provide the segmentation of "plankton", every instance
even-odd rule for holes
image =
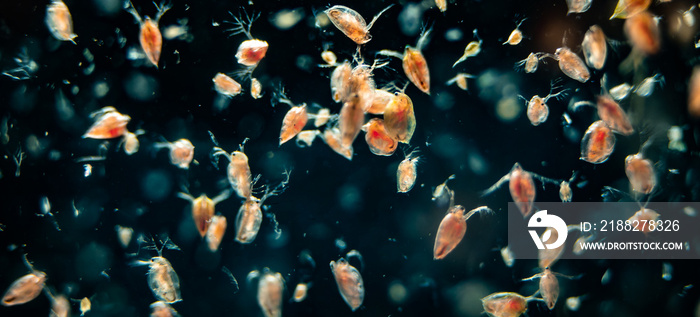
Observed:
[[[473,75],[465,73],[458,73],[456,76],[446,82],[446,85],[451,85],[455,83],[461,89],[465,91],[468,91],[468,84],[467,79],[470,78],[476,78]]]
[[[599,70],[603,68],[607,55],[607,44],[606,37],[601,28],[593,24],[585,34],[581,46],[587,65],[596,69]]]
[[[399,164],[397,171],[397,191],[401,193],[405,193],[411,190],[415,183],[417,176],[417,166],[420,159],[419,150],[415,149],[407,155],[405,157]]]
[[[356,311],[361,306],[365,296],[365,289],[361,273],[344,258],[342,257],[337,261],[331,261],[330,264],[331,271],[334,276],[339,291],[346,304],[350,307],[352,311]],[[359,252],[354,249],[347,254],[348,259],[352,256],[359,257],[361,262],[361,256]]]
[[[210,224],[206,232],[205,238],[209,249],[212,252],[216,252],[218,249],[223,239],[227,226],[227,221],[225,216],[219,215],[215,215],[210,218]]]
[[[600,120],[591,124],[583,136],[581,143],[581,157],[580,159],[593,164],[599,164],[606,161],[614,150],[615,140],[615,136],[605,123],[604,121]]]
[[[472,41],[465,46],[464,54],[453,64],[453,68],[458,64],[466,60],[467,58],[477,56],[481,51],[481,47],[483,40],[478,36],[477,29],[473,29],[473,35],[477,40]]]
[[[522,280],[524,281],[531,280],[538,278],[540,279],[539,287],[539,291],[542,296],[542,298],[545,303],[550,310],[554,309],[555,306],[560,293],[560,289],[558,280],[556,276],[558,275],[564,277],[571,278],[571,277],[557,273],[551,271],[550,267],[545,267],[542,272],[528,278]]]
[[[214,215],[215,209],[215,205],[226,199],[230,196],[230,191],[224,191],[212,199],[203,194],[196,198],[187,193],[182,192],[178,193],[178,197],[187,200],[192,203],[191,210],[193,219],[196,227],[201,237],[205,237],[207,233],[208,229],[211,224],[211,219]]]
[[[38,297],[45,286],[45,282],[47,278],[45,273],[36,270],[28,260],[26,254],[23,257],[25,266],[32,272],[23,276],[12,283],[3,296],[2,301],[2,306],[12,306],[26,303]]]
[[[335,127],[331,128],[326,128],[321,136],[325,143],[332,149],[337,153],[351,161],[353,154],[353,148],[351,143],[349,146],[343,146],[341,142],[341,137],[340,130]]]
[[[559,185],[557,181],[550,179],[528,171],[524,170],[519,163],[516,162],[513,166],[508,174],[504,175],[501,179],[488,189],[483,192],[482,196],[487,195],[496,190],[506,182],[509,182],[509,190],[513,200],[515,202],[523,217],[529,216],[532,211],[533,204],[536,194],[536,190],[533,178],[537,179],[543,183],[550,183]]]
[[[93,124],[83,136],[83,138],[102,139],[109,139],[123,136],[128,132],[126,126],[131,119],[128,115],[121,114],[113,107],[106,107],[94,112],[89,116],[95,120]]]
[[[385,109],[383,116],[386,130],[389,134],[400,142],[409,144],[416,127],[416,119],[411,98],[407,95],[401,92],[397,92],[392,100]]]
[[[387,10],[393,6],[393,4],[378,13],[368,25],[362,16],[354,10],[342,5],[336,5],[327,9],[324,11],[332,23],[349,38],[359,45],[369,42],[372,38],[369,31],[378,18]]]
[[[508,292],[500,292],[498,293],[494,293],[481,299],[484,310],[489,316],[498,317],[517,317],[525,313],[528,308],[528,302],[537,300],[541,300],[532,296],[526,297],[516,293]]]
[[[516,27],[510,34],[508,38],[503,44],[504,45],[508,44],[514,46],[514,45],[518,45],[522,40],[523,39],[523,35],[520,29],[519,28],[521,25],[527,18],[524,18],[518,22]]]
[[[518,69],[523,68],[526,73],[534,73],[538,67],[539,61],[545,57],[552,57],[548,54],[544,53],[537,53],[531,52],[528,57],[516,63],[515,67]]]
[[[280,273],[273,273],[267,268],[265,268],[261,277],[259,271],[255,270],[249,273],[247,279],[250,281],[256,278],[259,278],[258,285],[257,300],[260,307],[266,317],[282,317],[282,300],[284,288],[284,279]]]
[[[179,277],[168,260],[162,256],[163,248],[174,249],[180,249],[173,242],[168,239],[162,243],[161,249],[156,249],[158,256],[153,257],[148,261],[136,261],[132,265],[149,265],[148,280],[148,284],[154,295],[157,299],[171,304],[182,300],[180,293],[180,286]],[[155,243],[152,239],[149,249],[155,249]]]
[[[587,11],[590,7],[592,3],[592,0],[567,0],[566,3],[567,1],[568,10],[567,15],[573,13],[583,13]]]
[[[64,2],[60,0],[52,0],[52,2],[47,6],[45,22],[54,37],[61,41],[70,41],[74,44],[76,44],[74,40],[77,36],[73,31],[73,23],[71,14],[68,8]]]
[[[551,98],[555,98],[558,100],[565,97],[567,89],[564,89],[554,94],[552,93],[555,88],[556,90],[556,81],[552,81],[548,95],[543,98],[537,95],[533,96],[528,102],[523,96],[519,97],[527,101],[527,116],[533,126],[537,126],[542,123],[546,121],[549,113],[549,109],[546,103]]]
[[[241,206],[236,217],[236,233],[235,240],[240,243],[245,244],[249,244],[254,241],[260,229],[262,221],[262,207],[266,199],[280,194],[284,191],[290,176],[289,171],[284,174],[288,177],[273,189],[266,187],[263,196],[259,199],[251,195]]]
[[[624,26],[624,30],[627,37],[630,41],[633,48],[647,55],[654,55],[661,49],[661,37],[659,28],[655,19],[650,13],[644,11],[626,20]]]
[[[614,131],[622,134],[628,136],[635,132],[631,124],[627,115],[622,109],[617,102],[608,96],[602,95],[598,97],[597,104],[598,114],[601,120],[604,121],[607,126]]]
[[[640,152],[636,154],[627,156],[625,160],[625,171],[633,191],[643,194],[649,194],[653,192],[657,181],[652,162],[648,159],[644,158]]]
[[[388,134],[385,128],[384,120],[379,118],[373,118],[363,126],[361,130],[365,132],[365,140],[371,152],[376,155],[383,156],[389,156],[393,154],[397,148],[398,145],[398,141]]]
[[[244,145],[248,139],[245,139],[243,143],[239,147],[239,151],[234,151],[229,154],[219,147],[214,147],[212,150],[211,157],[215,160],[214,164],[218,163],[218,156],[224,155],[229,161],[227,168],[227,173],[228,179],[232,187],[236,192],[239,197],[247,200],[251,197],[252,187],[252,176],[248,162],[248,158],[243,151]]]
[[[590,79],[590,73],[584,62],[582,61],[580,57],[573,52],[567,47],[560,47],[555,52],[554,58],[559,62],[559,66],[563,73],[571,78],[583,83],[584,83]]]
[[[172,6],[163,2],[160,6],[154,3],[158,11],[154,20],[147,16],[143,20],[136,10],[130,0],[124,8],[130,13],[131,13],[140,25],[140,33],[139,40],[142,48],[149,60],[154,66],[158,67],[163,42],[161,32],[158,25],[160,19]]]
[[[381,50],[378,54],[395,57],[402,59],[404,72],[408,78],[415,86],[428,95],[430,94],[430,75],[427,62],[421,51],[427,45],[429,36],[433,28],[424,29],[420,36],[415,48],[407,45],[403,54],[394,51],[386,50]]]
[[[436,236],[433,255],[435,260],[440,260],[445,258],[462,240],[466,232],[467,226],[466,221],[476,213],[494,213],[491,209],[486,206],[481,206],[466,212],[466,209],[462,205],[457,205],[450,208],[440,224]]]
[[[194,147],[191,142],[187,139],[180,139],[174,142],[160,142],[153,144],[156,149],[166,148],[169,149],[170,163],[182,169],[188,169],[190,164],[193,160],[194,154]]]
[[[268,42],[253,38],[250,32],[252,24],[260,15],[259,13],[251,16],[244,12],[239,18],[230,13],[234,20],[234,22],[224,21],[234,25],[235,26],[227,30],[231,32],[230,36],[236,35],[241,33],[245,34],[248,39],[241,43],[238,48],[235,56],[237,59],[238,63],[253,68],[255,68],[265,56],[269,47]],[[245,19],[243,16],[245,13]]]
[[[627,19],[632,17],[644,11],[648,8],[652,1],[650,0],[618,0],[616,7],[613,14],[610,18],[611,20],[616,18],[623,19]]]
[[[219,94],[228,98],[231,98],[241,93],[242,87],[238,82],[229,76],[225,74],[221,73],[217,73],[212,80],[214,84],[215,89]]]

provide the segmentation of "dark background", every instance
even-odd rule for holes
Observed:
[[[278,148],[279,127],[288,106],[271,104],[274,88],[282,85],[294,103],[316,103],[338,113],[340,105],[333,103],[329,92],[329,68],[315,67],[326,42],[341,60],[351,58],[357,46],[334,27],[314,28],[313,14],[330,6],[326,2],[240,1],[176,1],[160,22],[161,30],[186,17],[192,41],[165,40],[159,69],[126,58],[128,48],[138,48],[138,24],[117,2],[111,11],[96,5],[101,1],[66,1],[73,16],[77,44],[55,41],[44,24],[46,1],[0,2],[0,70],[16,68],[13,58],[24,48],[40,68],[23,82],[0,77],[0,108],[11,126],[0,163],[3,204],[0,215],[0,287],[6,287],[28,271],[20,262],[25,252],[38,270],[47,272],[49,287],[74,299],[92,298],[92,316],[146,316],[154,298],[146,283],[146,267],[131,267],[130,263],[157,255],[155,251],[141,250],[135,241],[125,250],[118,243],[114,225],[134,227],[135,235],[167,235],[182,249],[163,251],[180,277],[183,301],[173,305],[183,316],[262,315],[255,300],[257,283],[245,283],[247,272],[268,267],[286,278],[284,316],[346,315],[469,316],[481,313],[480,298],[495,292],[535,293],[538,283],[519,281],[538,272],[535,260],[521,260],[508,269],[498,251],[507,244],[507,202],[512,200],[505,187],[484,198],[479,195],[519,162],[527,170],[555,179],[568,179],[574,170],[578,171],[573,201],[600,201],[603,185],[628,190],[623,158],[639,151],[641,142],[651,140],[644,154],[656,163],[660,189],[650,199],[657,201],[698,201],[697,122],[687,117],[687,81],[699,55],[691,42],[681,42],[671,26],[691,2],[685,1],[651,5],[660,20],[664,47],[658,55],[647,58],[634,73],[617,68],[630,52],[619,20],[608,20],[616,4],[612,1],[595,1],[587,13],[567,16],[563,1],[453,1],[445,14],[429,7],[419,21],[434,28],[429,45],[423,51],[430,65],[432,89],[429,97],[410,84],[406,91],[414,103],[417,127],[411,146],[421,150],[417,184],[408,194],[396,194],[396,166],[411,149],[404,146],[392,157],[372,156],[361,138],[354,143],[355,154],[351,162],[338,155],[319,140],[310,148],[297,148],[292,141]],[[669,261],[674,269],[671,281],[661,279],[662,260],[586,261],[562,260],[552,270],[581,278],[561,281],[561,295],[553,312],[540,303],[530,303],[528,316],[591,316],[689,315],[698,310],[698,287],[682,288],[698,283],[697,261]],[[278,240],[267,217],[254,244],[242,245],[233,241],[234,219],[241,202],[233,196],[216,207],[230,225],[219,252],[211,254],[195,234],[187,203],[175,195],[184,188],[197,197],[201,192],[213,197],[228,186],[223,162],[217,170],[208,157],[213,145],[207,131],[211,131],[226,151],[234,151],[245,138],[251,138],[245,147],[253,174],[262,174],[259,185],[280,183],[283,170],[293,169],[289,186],[285,193],[265,201],[283,232]],[[648,98],[631,97],[620,104],[631,113],[636,133],[628,137],[618,135],[615,151],[607,162],[595,166],[580,160],[580,136],[597,117],[593,108],[570,112],[572,126],[563,126],[560,120],[570,100],[590,100],[600,93],[600,78],[604,72],[617,83],[635,83],[660,71],[667,81]],[[253,74],[264,84],[264,97],[255,101],[248,95],[249,82],[242,81],[245,90],[224,111],[217,111],[211,79],[218,72],[232,73],[240,69],[233,56],[244,35],[228,36],[226,22],[242,8],[262,14],[252,27],[252,35],[269,43],[270,50]],[[511,123],[498,120],[494,105],[472,78],[468,92],[443,84],[459,72],[496,74],[501,82],[512,81],[524,98],[547,93],[551,80],[560,76],[570,95],[563,101],[549,100],[550,119],[534,128],[523,113]],[[608,37],[621,43],[609,54],[604,71],[593,71],[590,82],[582,84],[565,77],[551,59],[533,75],[513,71],[513,65],[531,52],[553,52],[563,44],[580,53],[582,36],[591,24],[600,24]],[[493,216],[470,218],[468,232],[459,246],[442,261],[431,260],[434,235],[446,209],[431,202],[431,191],[451,174],[457,174],[450,186],[456,193],[456,203],[470,209],[485,204],[496,211]],[[128,157],[112,139],[104,161],[93,162],[93,175],[83,178],[84,165],[75,159],[97,155],[100,141],[80,138],[90,125],[89,113],[109,105],[132,117],[128,130],[144,129],[140,152]],[[390,4],[397,4],[381,16],[371,30],[373,39],[361,49],[368,64],[380,49],[402,50],[405,45],[415,45],[418,35],[400,31],[399,15],[409,2],[359,1],[341,3],[358,11],[367,20]],[[328,265],[353,248],[363,253],[366,296],[363,307],[353,314],[339,295]],[[166,152],[152,149],[163,138],[172,141],[186,137],[194,143],[196,164],[186,171],[170,165]],[[317,263],[307,301],[288,303],[296,283],[308,273],[296,256],[308,249]],[[290,30],[280,31],[269,22],[274,11],[303,7],[306,17]],[[28,304],[0,309],[1,316],[48,314],[50,303],[43,295]],[[399,60],[392,60],[389,67],[374,71],[378,86],[406,82]],[[482,53],[453,68],[476,27],[483,42]],[[667,150],[666,130],[673,125],[682,127],[688,153]],[[520,19],[527,18],[520,28],[526,37],[519,46],[501,46]],[[47,196],[61,231],[56,230],[51,217],[40,217],[39,200]],[[557,186],[538,187],[537,201],[558,201]],[[403,302],[391,301],[387,290],[398,282],[408,291]],[[569,311],[563,303],[570,296],[584,296],[579,312]],[[141,15],[155,16],[155,7],[147,1],[133,2]],[[20,147],[27,155],[18,178],[12,156]],[[445,41],[445,31],[456,28],[464,34],[458,42]],[[220,267],[228,267],[239,282],[238,293]],[[104,97],[95,97],[94,86],[104,82],[110,89]],[[608,268],[613,275],[605,287],[599,280]],[[65,117],[59,105],[68,105],[73,114]],[[144,87],[146,96],[134,95],[135,87]],[[311,61],[309,67],[298,67],[299,58]],[[337,238],[348,244],[345,251],[336,246]],[[73,205],[82,213],[75,218]]]

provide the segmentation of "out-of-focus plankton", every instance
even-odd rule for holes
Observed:
[[[610,96],[602,95],[597,98],[597,104],[598,114],[601,120],[604,121],[607,126],[614,131],[627,136],[635,132],[631,124],[627,115],[622,109],[617,102],[615,102]]]
[[[441,12],[446,12],[448,3],[447,4],[447,0],[435,0],[435,3],[438,8]]]
[[[149,305],[150,306],[151,312],[150,316],[153,317],[173,317],[180,316],[175,309],[170,306],[167,302],[161,301],[157,301]]]
[[[322,134],[322,138],[327,145],[337,153],[351,161],[353,154],[353,149],[352,145],[346,146],[341,145],[341,139],[340,130],[335,127],[331,128],[326,128]]]
[[[210,156],[215,160],[215,163],[218,163],[218,156],[224,155],[229,161],[227,168],[227,173],[228,179],[232,187],[236,192],[239,197],[247,200],[251,197],[252,191],[252,176],[248,162],[248,158],[243,151],[246,140],[239,146],[239,151],[234,151],[229,154],[219,147],[214,147]]]
[[[131,132],[127,131],[126,132],[123,137],[119,144],[120,146],[123,145],[124,151],[127,155],[132,155],[136,153],[139,149],[140,145],[138,138],[139,135],[145,134],[145,131],[140,129],[135,132]]]
[[[477,56],[481,51],[481,47],[483,40],[478,36],[477,29],[473,29],[473,35],[477,40],[472,41],[465,46],[464,54],[453,64],[453,68],[458,64],[466,60],[467,58]]]
[[[386,131],[392,136],[400,142],[409,144],[416,127],[416,120],[412,100],[405,94],[401,92],[397,92],[391,102],[386,107],[383,115]]]
[[[211,224],[211,219],[214,215],[215,211],[215,205],[226,199],[230,196],[230,191],[226,190],[221,193],[212,199],[203,194],[196,198],[187,193],[182,192],[178,193],[178,197],[188,201],[192,203],[191,209],[193,219],[197,229],[201,237],[205,237],[207,233],[208,229]]]
[[[26,254],[23,256],[24,265],[32,272],[21,277],[13,282],[9,287],[3,296],[2,301],[2,306],[12,306],[26,303],[34,299],[39,296],[44,288],[47,277],[46,274],[35,269],[28,260]]]
[[[661,49],[661,38],[659,29],[655,19],[649,12],[645,11],[628,18],[624,23],[624,30],[627,37],[630,41],[634,49],[648,55],[654,55]]]
[[[433,28],[424,28],[420,36],[415,48],[407,45],[403,54],[389,50],[381,50],[378,54],[402,59],[404,72],[410,81],[418,88],[426,94],[430,94],[430,76],[427,62],[421,51],[427,45],[429,36]]]
[[[549,54],[543,53],[537,53],[531,52],[528,57],[520,61],[515,64],[516,69],[520,69],[520,68],[524,69],[526,73],[534,73],[538,67],[539,61],[545,57],[549,57]]]
[[[566,3],[567,1],[568,10],[567,15],[573,13],[583,13],[587,11],[590,7],[592,3],[592,0],[567,0]]]
[[[627,156],[625,160],[625,171],[633,191],[643,194],[648,194],[652,193],[656,186],[657,181],[652,162],[648,159],[644,158],[640,152],[636,154]]]
[[[646,78],[642,80],[642,82],[637,85],[633,92],[641,97],[647,97],[653,93],[655,86],[658,82],[659,86],[663,86],[665,79],[662,74],[658,73],[654,75]]]
[[[350,97],[345,101],[340,111],[339,116],[338,128],[340,133],[340,143],[345,149],[350,147],[361,130],[365,119],[364,110],[362,106],[360,96],[356,93],[352,93]]]
[[[489,316],[498,317],[517,317],[525,313],[528,308],[528,302],[537,300],[540,301],[542,300],[533,296],[525,297],[519,294],[510,292],[500,292],[498,293],[494,293],[481,299],[484,310]]]
[[[560,188],[559,192],[560,200],[563,202],[571,202],[573,194],[572,195],[571,184],[575,178],[577,174],[577,172],[573,172],[571,177],[567,180],[562,180],[559,186]]]
[[[455,179],[456,177],[454,174],[449,176],[446,180],[435,188],[433,192],[431,200],[436,201],[438,205],[445,205],[445,199],[449,200],[449,209],[454,206],[454,191],[449,188],[448,185],[449,180]]]
[[[401,193],[405,193],[411,190],[415,184],[417,176],[417,166],[420,159],[419,150],[415,149],[405,156],[404,160],[399,163],[397,170],[397,191]]]
[[[440,223],[436,236],[433,255],[435,260],[440,260],[445,258],[462,240],[466,232],[467,226],[466,221],[476,213],[492,213],[493,211],[486,206],[481,206],[466,212],[466,209],[460,205],[456,205],[449,209],[447,213]]]
[[[374,118],[361,127],[365,134],[365,140],[371,152],[376,155],[383,156],[389,156],[393,154],[397,148],[398,144],[398,141],[388,134],[385,128],[384,120],[379,118]]]
[[[211,252],[216,252],[218,249],[225,233],[227,226],[227,221],[225,216],[219,215],[215,215],[210,218],[210,224],[207,230],[205,237],[208,247]]]
[[[607,55],[607,42],[606,37],[601,28],[597,25],[592,25],[585,34],[581,46],[587,65],[596,69],[599,70],[603,68]]]
[[[308,294],[309,284],[305,283],[298,283],[295,288],[293,294],[293,298],[294,302],[301,302],[306,299],[306,298]]]
[[[256,270],[250,272],[247,277],[248,281],[258,278],[258,285],[257,300],[260,307],[266,317],[282,317],[282,302],[284,287],[284,280],[281,274],[272,272],[267,268],[265,268],[262,273]]]
[[[258,99],[262,97],[262,85],[259,80],[255,78],[251,78],[251,97],[255,99]]]
[[[356,311],[361,306],[365,296],[365,289],[361,273],[344,258],[342,257],[337,261],[331,261],[330,264],[331,271],[334,276],[339,291],[346,304],[350,307],[352,311]],[[359,258],[361,262],[361,255],[357,250],[352,250],[347,254],[348,260],[352,256],[360,257]]]
[[[371,22],[367,24],[363,17],[354,10],[342,5],[336,5],[329,8],[324,11],[332,23],[349,38],[359,45],[369,42],[372,38],[369,32],[376,20],[387,10],[393,6],[392,4],[375,15]]]
[[[519,97],[527,101],[527,116],[533,126],[537,126],[542,123],[546,121],[549,113],[548,107],[546,103],[551,98],[555,98],[558,100],[565,97],[567,89],[564,89],[558,92],[553,94],[553,90],[557,89],[556,85],[556,81],[552,81],[548,95],[545,97],[541,97],[537,95],[533,96],[529,101],[521,96]]]
[[[265,56],[269,47],[268,42],[253,38],[250,32],[252,24],[260,15],[259,13],[250,16],[245,12],[238,17],[230,13],[234,20],[233,22],[225,21],[234,25],[235,26],[227,30],[231,32],[230,36],[236,35],[241,33],[245,34],[248,39],[241,43],[238,48],[235,56],[237,59],[238,63],[252,68],[256,67]]]
[[[158,25],[160,18],[171,8],[170,4],[161,3],[160,6],[154,3],[158,11],[154,21],[147,15],[143,20],[136,10],[130,0],[125,6],[125,9],[134,16],[140,26],[140,33],[139,40],[142,48],[149,60],[154,66],[158,67],[159,60],[161,53],[163,42],[161,32]]]
[[[51,303],[51,309],[49,317],[69,317],[71,310],[71,305],[68,299],[65,295],[60,294],[55,296],[51,291],[46,290],[46,293]]]
[[[321,57],[327,65],[332,66],[336,65],[337,61],[337,57],[335,53],[329,50],[329,47],[325,47],[323,52],[321,53]]]
[[[155,242],[152,240],[152,246],[147,247],[150,249],[154,249],[158,252],[158,256],[153,257],[148,261],[142,261],[140,260],[133,263],[133,265],[149,265],[148,280],[148,284],[154,295],[157,299],[171,304],[182,300],[180,293],[180,282],[177,274],[168,260],[162,256],[162,252],[163,248],[174,249],[180,249],[173,243],[168,238],[162,245],[160,249],[155,248]]]
[[[633,88],[633,86],[632,86],[627,83],[623,83],[621,84],[616,86],[610,89],[609,92],[610,96],[615,100],[621,100],[625,98],[629,95]]]
[[[519,28],[521,25],[527,18],[524,18],[518,22],[516,27],[510,34],[508,38],[503,44],[504,45],[508,44],[513,46],[517,45],[521,42],[523,38],[523,34]]]
[[[318,130],[308,130],[304,131],[301,131],[296,137],[296,143],[298,147],[310,147],[317,136],[321,135],[321,132]]]
[[[102,139],[109,139],[123,136],[128,132],[126,126],[131,118],[127,115],[122,114],[112,107],[106,107],[94,112],[89,116],[95,120],[93,124],[83,136],[83,138]]]
[[[465,73],[458,73],[457,75],[446,82],[446,85],[450,85],[455,84],[461,89],[465,91],[468,91],[468,83],[467,79],[470,78],[476,78],[473,75]]]
[[[219,94],[228,98],[231,98],[241,93],[242,87],[238,82],[229,76],[225,74],[221,73],[217,73],[212,80],[214,84],[215,89]]]
[[[615,140],[615,136],[609,127],[601,119],[591,124],[583,136],[581,144],[581,157],[580,159],[593,164],[599,164],[606,161],[614,150]]]
[[[346,95],[346,86],[349,81],[352,74],[353,69],[350,63],[347,60],[342,63],[337,65],[333,71],[331,75],[330,81],[331,91],[332,97],[335,102],[340,102],[345,99]]]
[[[700,118],[700,66],[695,66],[693,69],[692,74],[689,80],[688,89],[688,112],[691,116],[696,118]]]
[[[174,142],[159,142],[154,144],[155,149],[160,149],[165,148],[169,149],[170,163],[182,169],[188,169],[190,164],[193,160],[194,154],[194,147],[192,143],[187,139],[180,139]]]
[[[45,21],[50,31],[55,38],[61,41],[70,41],[74,44],[76,44],[74,40],[77,36],[73,31],[73,23],[71,14],[68,8],[64,2],[60,0],[53,0],[47,7]]]
[[[610,18],[611,20],[616,18],[621,19],[627,19],[632,17],[644,11],[648,8],[652,1],[653,0],[619,0],[617,4],[613,14]]]
[[[654,210],[643,207],[639,210],[628,219],[631,222],[636,222],[643,226],[639,230],[646,235],[653,231],[650,228],[650,222],[657,221],[660,215]]]

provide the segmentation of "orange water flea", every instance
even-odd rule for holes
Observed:
[[[420,159],[418,148],[409,153],[399,164],[397,170],[397,191],[401,193],[405,193],[411,190],[415,184],[417,176],[417,166]]]
[[[428,29],[424,29],[420,36],[415,48],[407,45],[403,54],[393,51],[387,50],[383,50],[377,53],[402,59],[404,72],[409,80],[418,88],[426,94],[430,94],[430,76],[427,62],[421,51],[427,44],[432,28]]]
[[[47,6],[45,22],[50,31],[55,38],[61,41],[70,41],[74,44],[76,44],[74,40],[77,36],[73,31],[73,23],[71,14],[68,8],[64,2],[60,0],[52,0],[52,2]]]
[[[180,285],[179,278],[168,260],[161,256],[151,258],[150,260],[148,276],[148,283],[152,291],[157,299],[170,303],[178,302],[182,300],[180,293]]]
[[[597,100],[597,104],[598,114],[601,120],[604,121],[607,126],[614,131],[627,136],[635,132],[631,124],[627,115],[622,109],[617,102],[615,102],[610,96],[600,95]]]
[[[691,77],[689,81],[688,94],[688,112],[691,116],[696,118],[700,118],[700,66],[695,66],[692,72]]]
[[[365,131],[365,140],[371,152],[376,155],[383,156],[389,156],[393,154],[397,148],[398,144],[398,141],[394,139],[386,131],[383,119],[374,118],[362,126],[362,131]]]
[[[298,283],[295,288],[292,297],[294,301],[298,303],[304,301],[306,298],[308,294],[309,285],[306,283]]]
[[[359,94],[353,93],[344,103],[340,111],[339,116],[338,128],[340,132],[340,144],[345,148],[350,147],[361,130],[362,126],[363,126],[365,117],[363,108],[360,102]]]
[[[477,29],[473,29],[473,34],[476,40],[469,42],[465,48],[463,55],[453,64],[453,68],[458,64],[466,60],[470,57],[473,57],[477,55],[481,52],[481,46],[484,41],[478,37]]]
[[[526,73],[533,73],[537,70],[539,62],[542,58],[547,57],[552,57],[548,54],[544,53],[537,53],[531,52],[528,57],[516,63],[515,66],[516,69],[524,69]]]
[[[188,169],[194,157],[194,147],[192,143],[187,139],[180,139],[174,142],[159,142],[154,144],[155,149],[167,148],[169,151],[170,163],[182,169]]]
[[[239,151],[234,151],[229,154],[219,147],[214,147],[211,155],[216,161],[219,156],[225,156],[229,161],[227,168],[227,176],[230,184],[239,197],[247,200],[251,197],[252,189],[252,174],[248,162],[248,158],[243,151],[244,142],[239,147]]]
[[[259,80],[255,78],[251,78],[251,89],[250,93],[252,98],[257,99],[261,98],[262,96],[262,85]]]
[[[387,132],[400,142],[409,144],[416,127],[416,120],[412,100],[405,93],[397,92],[392,100],[385,109],[383,116]]]
[[[204,194],[196,198],[195,198],[189,194],[182,192],[178,193],[178,197],[187,200],[192,203],[191,210],[192,216],[196,227],[201,237],[205,237],[207,233],[208,229],[211,224],[211,219],[214,215],[215,211],[215,205],[226,199],[230,196],[230,191],[225,191],[212,199],[208,197]]]
[[[537,126],[542,123],[546,121],[549,113],[549,109],[546,103],[551,98],[560,99],[564,97],[567,90],[565,89],[553,94],[553,90],[556,89],[555,82],[552,82],[548,95],[544,97],[541,97],[537,95],[533,96],[527,103],[527,116],[533,126]]]
[[[335,102],[340,102],[346,98],[346,88],[352,74],[353,69],[350,63],[347,60],[342,63],[336,66],[333,71],[331,75],[330,81],[331,91],[332,97]]]
[[[522,168],[520,164],[516,162],[508,174],[504,175],[501,179],[483,193],[483,195],[489,194],[497,189],[506,182],[509,182],[509,190],[513,200],[515,202],[523,217],[529,216],[532,211],[533,204],[536,194],[536,190],[533,178],[536,178],[541,181],[557,184],[557,182],[555,181],[527,171]]]
[[[383,114],[386,108],[389,103],[394,98],[394,94],[385,89],[374,89],[374,96],[370,105],[369,108],[363,110],[367,113],[379,115]]]
[[[241,93],[242,87],[238,82],[229,76],[225,74],[221,73],[217,73],[212,80],[214,84],[215,89],[219,94],[228,98],[231,98]]]
[[[353,312],[355,311],[361,306],[365,296],[365,289],[362,277],[360,273],[356,268],[349,264],[347,260],[341,257],[338,261],[331,261],[330,264],[331,271],[334,276],[339,291],[343,299]]]
[[[280,273],[273,273],[266,269],[265,269],[262,275],[259,279],[258,284],[257,300],[259,305],[263,312],[264,316],[269,317],[282,317],[282,302],[284,287],[284,279]]]
[[[336,5],[329,8],[324,11],[332,23],[349,38],[359,45],[369,42],[372,38],[369,32],[373,25],[381,14],[393,6],[392,4],[377,14],[368,25],[363,17],[359,13],[352,9],[341,5]]]
[[[462,240],[466,232],[467,226],[466,222],[474,213],[483,212],[492,213],[491,209],[485,206],[478,207],[468,212],[467,213],[465,208],[459,204],[449,209],[447,213],[440,223],[436,236],[433,255],[435,260],[440,260],[445,258]]]
[[[603,69],[607,55],[607,42],[606,37],[601,28],[593,24],[585,34],[581,46],[587,65],[598,70]]]
[[[633,191],[643,194],[648,194],[652,193],[656,186],[657,179],[654,170],[652,162],[648,159],[644,158],[640,152],[636,154],[627,156],[625,160],[625,172],[630,182]]]
[[[154,66],[158,67],[159,60],[161,53],[163,41],[161,33],[158,23],[163,14],[167,12],[172,7],[163,3],[159,6],[154,3],[158,11],[154,20],[147,16],[143,20],[136,10],[130,0],[126,8],[127,11],[132,14],[140,25],[140,33],[139,40],[142,48],[149,60]]]
[[[346,147],[341,144],[341,138],[340,129],[333,127],[335,128],[329,128],[325,129],[322,135],[322,138],[327,145],[333,150],[337,153],[351,161],[353,154],[353,149],[352,145]]]
[[[581,160],[595,164],[599,164],[605,162],[613,151],[615,143],[615,136],[609,127],[601,119],[591,124],[586,131],[582,139],[581,146]]]
[[[239,18],[231,14],[234,20],[233,22],[225,21],[234,25],[233,27],[227,30],[231,32],[230,36],[231,36],[243,33],[248,39],[241,43],[238,48],[235,56],[237,59],[238,63],[252,68],[256,67],[265,56],[269,46],[267,42],[254,38],[250,32],[253,22],[261,15],[258,13],[251,16],[244,12]]]
[[[320,135],[322,133],[318,130],[304,130],[306,131],[301,131],[296,137],[296,145],[299,147],[307,147],[311,146],[316,137]]]
[[[205,237],[206,242],[208,247],[211,252],[216,252],[218,249],[223,239],[227,226],[227,220],[225,216],[219,215],[215,215],[210,218],[210,224],[207,230]]]
[[[652,232],[652,228],[657,225],[656,221],[657,221],[660,215],[656,211],[646,208],[642,208],[639,210],[628,219],[631,223],[637,222],[639,230],[646,235]]]
[[[510,34],[508,38],[503,44],[504,45],[508,44],[514,46],[514,45],[518,45],[522,40],[523,39],[523,35],[520,29],[519,28],[521,25],[526,19],[523,19],[518,22],[516,27]]]
[[[550,310],[554,309],[560,293],[560,289],[558,280],[556,276],[549,267],[545,267],[544,271],[524,280],[533,280],[540,277],[539,290],[543,300],[547,306]]]
[[[306,104],[302,104],[301,106],[293,106],[286,114],[283,121],[280,133],[279,145],[281,145],[295,137],[298,133],[302,131],[308,120],[308,117]]]
[[[83,136],[83,138],[102,139],[109,139],[123,136],[128,132],[126,126],[131,119],[128,115],[121,114],[112,107],[105,107],[93,113],[89,116],[94,119],[94,123]]]
[[[146,132],[142,130],[138,130],[133,133],[128,131],[127,130],[119,144],[120,146],[123,145],[124,151],[127,155],[133,155],[139,150],[140,144],[138,137]]]
[[[24,255],[24,264],[32,272],[21,277],[13,282],[8,288],[3,296],[2,301],[2,306],[12,306],[26,303],[34,299],[39,296],[44,288],[47,278],[46,273],[35,270],[27,259],[26,255]]]
[[[450,85],[455,84],[461,89],[465,91],[468,91],[468,84],[467,79],[470,78],[476,78],[473,75],[465,73],[458,73],[457,75],[446,82],[446,85]]]
[[[243,244],[248,244],[254,241],[261,227],[263,214],[261,210],[262,201],[254,196],[252,196],[243,203],[239,209],[236,219],[236,233],[235,240]]]
[[[611,20],[616,18],[621,19],[627,19],[635,16],[640,13],[644,11],[648,8],[652,1],[653,0],[618,0],[616,7],[613,14],[610,18]]]
[[[498,317],[517,317],[525,313],[528,308],[528,302],[537,299],[530,297],[524,297],[519,294],[510,292],[501,292],[492,294],[481,299],[484,310],[489,316]]]
[[[648,12],[644,11],[626,20],[624,26],[624,30],[627,37],[635,49],[647,55],[654,55],[661,49],[661,35],[655,18]]]
[[[572,52],[569,48],[565,47],[561,47],[556,50],[554,55],[555,59],[559,61],[559,66],[563,73],[569,77],[580,82],[584,83],[590,79],[590,73],[584,62],[576,53]]]

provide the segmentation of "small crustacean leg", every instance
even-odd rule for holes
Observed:
[[[159,22],[159,21],[164,14],[170,9],[172,8],[172,4],[171,3],[167,3],[164,1],[159,5],[154,2],[153,2],[156,7],[158,11],[155,17],[155,22],[157,26]]]

